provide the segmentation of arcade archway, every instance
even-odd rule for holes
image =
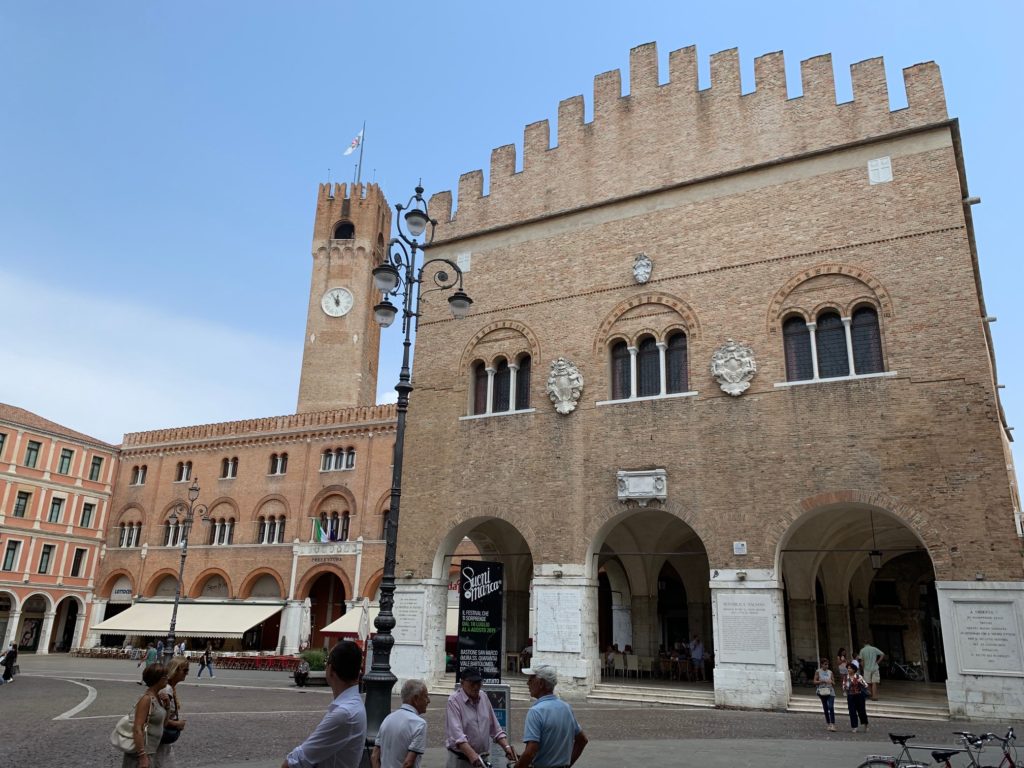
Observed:
[[[921,537],[904,521],[885,509],[858,503],[845,503],[817,508],[795,521],[780,544],[780,567],[785,586],[786,634],[791,668],[826,656],[833,660],[842,646],[852,657],[867,641],[887,654],[881,678],[938,683],[946,680],[945,655],[936,597],[934,564]]]

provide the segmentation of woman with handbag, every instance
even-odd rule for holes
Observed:
[[[167,711],[160,701],[159,696],[168,681],[166,670],[162,664],[156,663],[146,668],[143,674],[143,681],[147,688],[134,707],[133,713],[124,717],[117,725],[111,736],[111,742],[125,752],[121,768],[159,768],[156,753],[162,737]]]
[[[178,656],[172,659],[167,668],[168,672],[168,685],[160,692],[160,699],[169,712],[164,725],[162,737],[156,753],[156,764],[161,768],[176,768],[172,745],[176,742],[185,726],[185,719],[180,708],[180,704],[176,691],[176,685],[186,679],[189,671],[189,662],[187,658]]]
[[[860,662],[855,659],[849,662],[847,674],[843,686],[846,693],[852,732],[858,733],[858,719],[864,730],[868,731],[868,718],[866,710],[866,703],[867,683],[860,672]]]
[[[822,704],[826,722],[826,730],[831,731],[836,731],[834,706],[835,698],[835,682],[833,674],[829,668],[830,664],[828,658],[822,657],[819,662],[819,666],[814,675],[813,682],[816,687],[816,692]]]

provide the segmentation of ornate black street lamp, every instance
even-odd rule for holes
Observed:
[[[375,319],[383,327],[391,326],[399,309],[389,300],[389,296],[400,296],[404,337],[402,365],[397,390],[397,423],[390,504],[385,533],[386,544],[379,613],[375,620],[376,633],[372,640],[373,656],[371,670],[363,678],[366,691],[367,741],[371,746],[381,723],[390,711],[391,693],[396,680],[390,666],[390,656],[394,641],[392,633],[395,623],[393,612],[395,585],[396,550],[400,505],[405,429],[409,398],[412,391],[410,361],[411,333],[418,324],[420,299],[425,292],[454,290],[448,298],[450,310],[457,320],[465,317],[473,301],[463,290],[463,272],[457,264],[445,258],[426,259],[417,270],[418,253],[432,242],[437,222],[429,217],[422,186],[417,186],[414,195],[405,206],[396,203],[398,237],[390,241],[385,262],[373,270],[375,285],[384,295],[381,302],[375,306]],[[424,290],[422,286],[425,269],[433,267],[429,276],[435,286]]]
[[[206,506],[195,504],[201,491],[196,477],[188,490],[188,503],[179,500],[168,517],[168,522],[174,522],[182,528],[180,539],[180,546],[181,550],[179,572],[168,634],[165,642],[164,653],[167,662],[174,653],[176,622],[183,581],[183,577],[188,551],[188,541],[195,514],[199,513],[201,521],[209,522],[209,514]]]

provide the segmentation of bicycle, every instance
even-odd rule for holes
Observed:
[[[936,747],[921,745],[907,745],[908,740],[916,738],[914,734],[888,734],[893,744],[899,744],[902,748],[898,755],[869,755],[857,768],[932,768],[932,764],[913,759],[910,750],[929,750],[936,765],[942,768],[952,768],[950,758],[958,754],[966,753],[970,762],[965,768],[986,768],[978,763],[976,756],[980,755],[985,739],[969,732],[954,732],[963,744],[963,748]]]
[[[998,766],[986,766],[982,768],[1021,768],[1021,764],[1018,759],[1017,750],[1015,744],[1015,735],[1014,730],[1011,726],[1007,732],[1006,737],[1000,737],[993,733],[987,733],[982,736],[983,741],[996,741],[1000,743],[1003,752],[1003,756]]]
[[[924,674],[919,663],[907,663],[893,660],[889,665],[889,675],[894,677],[897,672],[904,678],[910,681],[919,682],[924,680]]]

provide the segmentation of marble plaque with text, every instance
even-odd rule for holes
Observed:
[[[956,642],[960,671],[967,674],[978,673],[983,674],[1024,676],[1024,640],[1021,617],[1017,613],[1016,604],[1012,601],[953,600],[956,622]]]
[[[717,614],[718,634],[715,652],[720,662],[775,665],[776,661],[773,640],[774,625],[771,595],[745,593],[741,594],[717,594]]]
[[[572,652],[577,653],[582,651],[582,606],[580,592],[572,590],[539,590],[536,595],[536,650],[548,652]]]
[[[394,596],[393,612],[396,624],[392,632],[395,643],[408,644],[422,644],[423,640],[424,608],[424,594],[420,592],[396,592]]]

